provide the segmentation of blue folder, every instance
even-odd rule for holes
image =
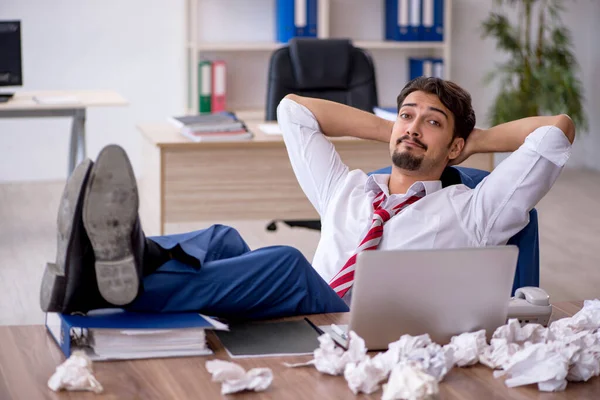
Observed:
[[[444,37],[444,0],[423,0],[422,11],[422,26],[420,32],[420,40],[427,41],[443,41]]]
[[[277,0],[276,5],[276,26],[277,42],[286,43],[293,37],[317,37],[317,18],[318,0]],[[303,2],[301,9],[306,13],[302,16],[296,15],[296,2]],[[305,22],[301,24],[296,24],[297,19]]]
[[[385,0],[384,25],[385,27],[384,32],[386,40],[404,41],[415,41],[419,40],[419,34],[421,22],[421,15],[422,11],[421,0]]]
[[[444,80],[443,65],[443,59],[437,58],[409,58],[409,80],[411,80],[421,76],[429,76],[438,77]]]
[[[90,316],[53,313],[46,313],[46,327],[66,357],[69,357],[76,346],[77,338],[83,335],[86,329],[103,329],[130,330],[140,329],[151,330],[163,330],[189,328],[211,329],[228,330],[227,326],[209,317],[196,313],[139,313],[116,309]]]

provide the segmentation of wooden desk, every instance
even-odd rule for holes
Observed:
[[[317,214],[300,188],[293,172],[281,135],[266,135],[258,127],[262,120],[245,119],[248,129],[254,133],[254,138],[248,141],[195,143],[180,134],[177,129],[167,122],[159,124],[142,124],[138,126],[143,136],[143,176],[140,184],[141,212],[144,229],[151,235],[165,234],[165,224],[198,221],[211,221],[277,219],[295,220],[318,219]],[[331,139],[345,163],[352,169],[371,171],[390,165],[390,156],[387,144],[346,137]],[[462,165],[491,170],[491,155],[473,156]]]
[[[64,357],[43,326],[9,326],[0,328],[0,399],[207,399],[220,398],[220,384],[212,382],[210,374],[206,371],[205,361],[215,358],[229,360],[227,354],[213,334],[208,335],[212,348],[216,351],[214,356],[94,363],[95,376],[104,387],[104,394],[65,392],[56,394],[47,388],[47,381]],[[349,389],[343,376],[334,377],[322,374],[312,367],[290,369],[283,366],[282,362],[304,362],[310,360],[310,356],[235,359],[243,368],[268,367],[274,371],[274,381],[266,392],[237,394],[226,397],[233,399],[346,399],[355,397]],[[555,393],[540,393],[534,385],[517,388],[507,388],[502,379],[494,379],[490,369],[481,365],[466,368],[454,368],[440,385],[441,399],[557,399],[597,399],[600,392],[600,378],[596,377],[585,383],[569,383],[565,392]],[[582,302],[566,302],[554,305],[552,320],[574,315],[582,306]],[[348,314],[311,315],[311,320],[318,324],[346,323]],[[355,398],[363,399],[381,399],[380,390],[369,396],[363,395]]]
[[[68,176],[76,165],[86,157],[85,141],[85,130],[86,108],[91,107],[118,106],[124,106],[129,103],[117,93],[110,91],[36,91],[34,92],[17,92],[8,102],[0,103],[0,118],[26,118],[49,117],[73,117],[71,133],[68,167]],[[74,102],[63,102],[55,104],[42,104],[36,101],[34,97],[48,98],[67,97],[74,97],[78,100]]]

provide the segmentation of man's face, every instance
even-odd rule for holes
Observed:
[[[419,91],[415,91],[407,96],[399,110],[398,117],[394,124],[390,144],[390,152],[393,164],[398,168],[404,171],[412,171],[422,173],[427,173],[436,170],[442,171],[450,159],[457,157],[462,149],[464,142],[462,138],[453,139],[454,121],[454,116],[441,102],[436,95]]]

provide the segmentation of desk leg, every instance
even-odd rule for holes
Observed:
[[[69,156],[68,175],[69,177],[75,168],[86,156],[85,133],[86,109],[77,109],[74,115],[73,120],[71,134]]]

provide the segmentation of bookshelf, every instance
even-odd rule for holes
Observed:
[[[227,65],[227,107],[236,112],[244,112],[259,116],[264,115],[268,66],[271,52],[287,44],[275,42],[275,0],[186,0],[187,22],[185,43],[187,59],[186,63],[187,113],[195,113],[198,107],[198,97],[197,64],[204,59],[212,60],[223,59]],[[444,78],[451,79],[451,22],[452,0],[444,0],[444,42],[404,42],[384,40],[384,0],[318,0],[318,38],[350,38],[354,45],[370,51],[376,68],[380,106],[395,105],[395,97],[408,79],[408,57],[435,57],[444,59]]]

